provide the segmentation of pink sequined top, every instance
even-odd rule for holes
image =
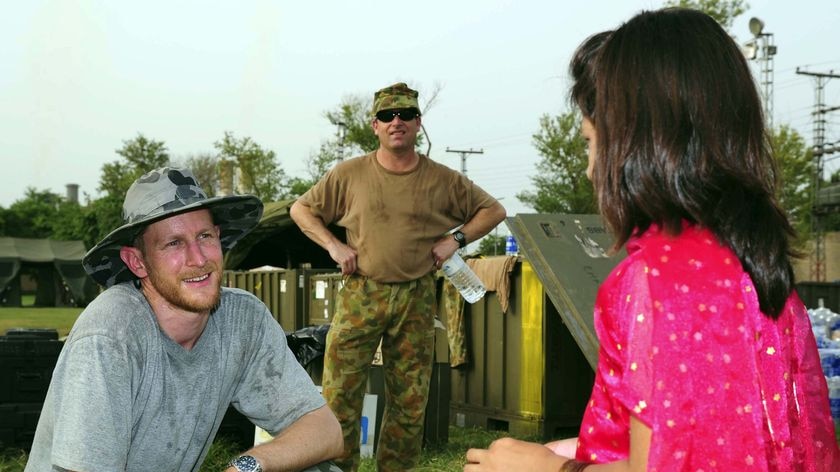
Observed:
[[[798,296],[792,293],[779,319],[775,321],[761,314],[754,286],[733,252],[720,244],[710,231],[687,225],[678,237],[667,236],[656,225],[627,244],[628,257],[617,266],[599,288],[593,319],[600,344],[595,384],[581,426],[576,459],[603,464],[629,457],[629,421],[631,415],[652,429],[648,471],[840,471],[840,458],[829,409],[827,388],[807,313]]]

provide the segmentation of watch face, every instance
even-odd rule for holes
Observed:
[[[465,235],[461,232],[456,230],[453,234],[454,239],[458,242],[460,247],[464,247],[466,242],[466,240]]]
[[[241,472],[262,472],[262,469],[258,461],[252,456],[244,455],[246,456],[240,456],[231,461],[231,465]]]

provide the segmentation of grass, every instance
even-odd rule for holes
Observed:
[[[423,451],[420,464],[415,470],[419,472],[434,472],[463,471],[465,451],[471,447],[487,447],[493,440],[508,435],[503,432],[495,432],[471,428],[449,427],[449,443],[439,447],[427,449]],[[224,469],[229,460],[235,455],[242,452],[232,443],[223,439],[217,439],[213,444],[201,468],[201,472],[216,472]],[[8,449],[0,453],[0,472],[22,472],[26,463],[27,457],[24,451]],[[359,472],[374,472],[376,467],[373,459],[363,459]]]
[[[463,428],[449,425],[449,441],[445,444],[423,450],[418,466],[413,470],[420,472],[435,472],[462,471],[465,463],[465,453],[470,448],[487,448],[493,440],[512,435],[503,431],[490,431],[478,428]],[[375,458],[364,458],[360,465],[359,472],[376,472]],[[538,441],[537,438],[522,437],[518,439]]]
[[[37,308],[31,307],[4,307],[0,309],[0,334],[4,333],[11,328],[53,328],[57,329],[59,337],[61,338],[67,335],[76,319],[83,309],[81,308],[51,308],[41,307]]]
[[[463,470],[465,453],[470,447],[477,447],[486,448],[493,440],[506,436],[506,432],[491,431],[475,428],[464,428],[449,426],[449,442],[439,447],[424,449],[419,466],[415,470],[419,472],[455,472]],[[224,469],[230,458],[241,452],[234,444],[223,439],[217,439],[213,444],[204,463],[201,468],[201,472],[216,472]],[[0,452],[0,472],[22,472],[28,456],[22,451],[10,449]],[[363,459],[359,471],[364,472],[375,472],[375,461],[371,459]],[[837,432],[838,443],[840,443],[840,428]],[[527,440],[536,440],[533,438],[519,438]]]

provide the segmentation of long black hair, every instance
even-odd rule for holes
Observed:
[[[589,38],[579,49],[570,67],[576,82],[571,95],[585,116],[593,120],[597,138],[597,157],[592,173],[600,211],[615,236],[618,249],[636,232],[642,232],[655,222],[670,234],[680,234],[683,220],[706,227],[735,252],[754,283],[763,314],[777,318],[793,288],[793,272],[789,257],[795,255],[790,243],[795,232],[775,199],[777,173],[764,123],[760,99],[746,60],[735,42],[712,18],[695,10],[672,8],[640,13],[612,33]]]

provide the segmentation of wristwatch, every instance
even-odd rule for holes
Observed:
[[[260,464],[255,457],[248,455],[243,455],[232,459],[228,465],[235,468],[238,472],[264,472]]]
[[[467,242],[465,234],[459,230],[456,230],[456,231],[452,233],[453,237],[458,244],[460,248],[464,248],[467,244]]]

